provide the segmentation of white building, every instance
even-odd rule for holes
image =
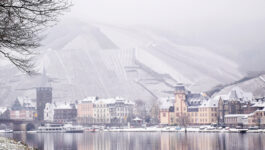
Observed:
[[[115,97],[117,98],[104,99],[100,99],[94,102],[93,109],[94,123],[97,124],[101,124],[120,123],[125,123],[131,119],[133,115],[133,112],[135,104],[134,103],[130,101],[120,97]]]
[[[230,115],[225,115],[225,124],[229,126],[235,126],[233,127],[240,126],[244,126],[248,125],[248,116],[250,115],[246,114],[228,114]]]
[[[93,113],[94,123],[97,124],[109,124],[110,122],[110,118],[109,103],[113,100],[111,99],[100,99],[96,101],[95,101],[93,105]]]
[[[53,103],[48,103],[45,105],[44,114],[44,120],[47,121],[53,122],[54,120],[54,114],[55,104]]]

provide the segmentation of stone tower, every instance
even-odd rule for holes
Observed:
[[[48,77],[46,76],[46,72],[44,67],[43,72],[40,84],[36,89],[36,93],[37,109],[37,119],[41,121],[44,120],[44,111],[46,103],[52,103],[52,88],[50,84],[49,83]]]

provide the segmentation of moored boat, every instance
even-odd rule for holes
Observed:
[[[45,124],[44,126],[40,126],[37,131],[39,133],[52,133],[65,132],[64,126],[61,124]]]
[[[83,127],[81,126],[76,126],[71,124],[68,124],[64,125],[65,132],[68,133],[83,133],[84,131]]]

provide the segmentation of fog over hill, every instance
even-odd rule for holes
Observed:
[[[239,70],[240,67],[238,63],[206,47],[191,43],[174,34],[160,30],[137,27],[126,28],[95,23],[88,23],[77,21],[65,21],[48,31],[46,39],[43,42],[43,46],[39,49],[40,55],[35,58],[37,69],[40,73],[45,68],[53,89],[54,101],[66,101],[82,99],[87,96],[94,96],[107,97],[122,96],[133,100],[140,99],[148,101],[154,100],[160,97],[171,96],[174,86],[178,83],[184,83],[191,90],[195,92],[205,91],[221,83],[228,83],[240,79],[244,76],[245,72]],[[40,80],[40,76],[29,77],[20,72],[11,65],[2,61],[1,64],[1,90],[0,95],[2,100],[7,104],[13,101],[18,96],[27,96],[31,98],[35,98],[35,92],[34,88],[39,85]]]
[[[265,40],[265,11],[264,7],[265,1],[259,0],[250,2],[246,0],[224,0],[220,1],[204,0],[197,1],[189,0],[135,0],[131,1],[117,0],[99,0],[95,1],[89,0],[73,0],[74,5],[68,13],[60,19],[59,24],[45,32],[46,36],[42,42],[42,46],[36,50],[41,54],[35,57],[36,69],[39,73],[45,68],[53,89],[53,100],[58,101],[71,101],[90,96],[110,97],[121,96],[132,100],[141,99],[149,102],[160,97],[172,96],[173,87],[179,83],[184,83],[186,87],[194,92],[208,91],[217,85],[229,85],[245,77],[251,71],[265,71]],[[17,96],[27,96],[35,99],[35,88],[41,82],[41,76],[27,76],[19,71],[7,61],[1,58],[0,63],[0,98],[3,106],[12,103]],[[251,80],[236,84],[244,90],[250,90],[257,94],[262,93],[263,81],[259,78],[255,78],[253,83]],[[226,93],[228,88],[221,92]]]

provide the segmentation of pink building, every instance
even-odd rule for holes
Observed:
[[[9,110],[10,119],[17,120],[34,120],[36,113],[36,108],[35,110],[36,103],[32,100],[26,97],[18,97],[15,101],[11,108],[10,112]]]
[[[35,112],[34,110],[10,110],[10,119],[15,120],[34,120],[34,116]]]
[[[93,104],[96,99],[96,97],[89,97],[87,98],[86,98],[80,102],[77,106],[77,119],[79,124],[92,124],[93,122]]]

